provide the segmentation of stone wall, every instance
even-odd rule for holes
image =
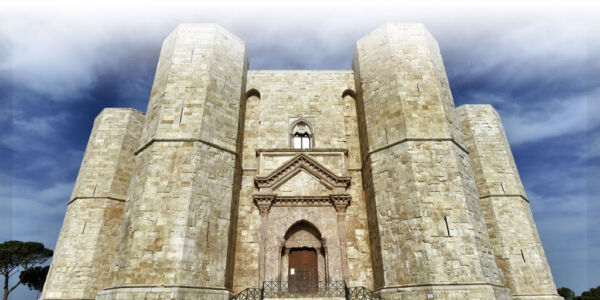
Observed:
[[[489,105],[465,105],[458,108],[463,132],[465,133],[465,143],[472,161],[478,192],[486,219],[497,264],[500,270],[503,285],[510,289],[515,299],[530,299],[543,296],[558,297],[554,283],[529,205],[529,201],[526,195],[507,139],[498,113]]]
[[[234,278],[234,291],[239,291],[245,288],[259,285],[258,271],[259,265],[260,215],[252,197],[256,190],[253,183],[254,178],[259,175],[266,175],[300,152],[286,152],[290,147],[289,127],[292,121],[300,117],[307,119],[314,129],[314,149],[333,150],[343,150],[334,154],[322,152],[311,154],[313,158],[340,176],[350,176],[352,181],[347,191],[353,199],[345,214],[346,248],[348,265],[347,280],[349,285],[361,285],[372,287],[372,273],[367,223],[366,208],[363,195],[360,171],[361,167],[355,100],[344,91],[354,91],[354,77],[352,71],[248,71],[248,90],[255,89],[260,95],[253,95],[248,98],[246,108],[243,161],[243,177],[239,208],[238,232]],[[282,195],[299,195],[307,192],[306,186],[314,186],[314,193],[328,194],[309,175],[302,175],[294,178],[280,189]],[[333,213],[320,222],[336,222],[336,212],[331,208]],[[263,152],[263,159],[256,155],[259,149],[279,150],[276,152]]]
[[[67,210],[43,293],[41,299],[94,299],[98,291],[110,284],[109,267],[118,248],[117,242],[114,238],[119,228],[128,186],[132,175],[135,160],[134,153],[140,138],[144,117],[143,113],[130,109],[104,109],[96,118]]]
[[[487,299],[506,299],[511,295],[505,288],[499,297],[492,288],[500,285],[499,274],[489,244],[489,238],[479,203],[468,155],[464,148],[461,134],[457,124],[456,113],[438,46],[436,42],[421,24],[386,24],[357,42],[353,67],[355,71],[360,108],[361,140],[364,159],[364,180],[368,198],[372,253],[376,288],[392,299],[417,299],[422,296],[410,286],[427,286],[434,291],[446,293],[449,299],[458,299],[474,288],[474,282],[486,286],[481,294]]]
[[[183,291],[196,298],[213,297],[227,299],[231,287],[233,244],[229,237],[235,231],[230,227],[236,222],[232,207],[236,206],[238,197],[240,164],[237,160],[241,138],[238,133],[243,126],[238,122],[244,110],[241,97],[245,87],[246,68],[245,45],[241,40],[217,25],[207,24],[185,24],[179,26],[164,42],[149,103],[146,124],[136,159],[136,170],[129,192],[122,225],[119,234],[120,247],[111,271],[113,278],[112,287],[101,294],[99,299],[145,299],[150,296],[162,299]],[[140,289],[140,285],[150,289]]]

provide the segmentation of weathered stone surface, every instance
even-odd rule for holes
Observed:
[[[240,165],[236,158],[241,144],[238,137],[239,115],[244,112],[240,96],[244,88],[246,72],[245,47],[243,42],[217,25],[188,25],[179,26],[166,40],[163,46],[151,97],[142,141],[137,155],[136,170],[129,192],[119,236],[120,248],[112,268],[112,288],[103,293],[102,299],[117,299],[121,297],[143,298],[147,291],[127,286],[138,285],[158,287],[164,285],[192,287],[191,295],[198,297],[212,289],[231,288],[233,249],[234,242],[230,240],[235,222],[232,207],[237,207]],[[165,295],[158,295],[158,299],[168,298],[172,292],[164,290]]]
[[[370,207],[372,253],[376,288],[384,289],[393,298],[389,291],[413,285],[447,284],[466,285],[476,282],[500,284],[498,271],[489,246],[489,239],[477,195],[468,155],[462,146],[462,136],[457,126],[456,113],[437,43],[422,25],[407,25],[387,24],[358,41],[354,61],[354,67],[360,103],[360,111],[364,111],[364,121],[361,139],[365,160],[364,180]],[[498,299],[489,288],[486,299]],[[380,117],[385,110],[386,118]],[[507,289],[504,294],[511,297]]]
[[[227,290],[222,290],[211,288],[178,286],[174,287],[165,286],[153,287],[137,286],[139,287],[128,287],[105,290],[98,293],[97,300],[111,299],[122,300],[170,300],[174,299],[183,300],[195,300],[199,299],[212,300],[229,300],[231,296]]]
[[[302,249],[316,265],[311,276],[321,281],[344,280],[348,286],[365,286],[390,299],[505,299],[557,299],[555,288],[519,176],[498,115],[490,106],[465,106],[456,110],[437,43],[421,24],[387,24],[358,41],[352,71],[247,71],[244,42],[215,24],[183,24],[164,40],[146,116],[132,110],[106,109],[96,120],[60,235],[43,299],[226,299],[248,287],[261,287],[264,280],[292,280],[293,251]],[[294,149],[294,137],[307,142],[308,149]]]
[[[115,236],[120,224],[127,189],[133,172],[135,159],[134,152],[140,138],[144,117],[143,113],[130,109],[104,109],[95,120],[71,199],[68,205],[67,211],[55,250],[54,256],[41,299],[53,299],[94,298],[97,292],[110,283],[109,268],[118,246]]]
[[[147,110],[147,117],[141,145],[145,145],[155,139],[199,139],[235,152],[238,135],[238,120],[240,108],[240,97],[245,83],[246,67],[245,45],[243,41],[216,24],[180,24],[164,41]]]
[[[458,108],[462,127],[465,137],[465,143],[472,161],[478,191],[481,201],[497,264],[500,270],[503,285],[510,289],[515,299],[530,299],[546,295],[548,299],[561,299],[556,294],[556,289],[537,230],[524,189],[522,184],[498,113],[489,105],[465,105]]]
[[[425,299],[463,300],[466,299],[492,299],[509,300],[513,299],[509,293],[507,293],[505,287],[487,284],[473,283],[468,285],[452,284],[431,285],[419,286],[407,286],[394,290],[386,289],[381,292],[381,296],[388,300],[402,300]],[[531,298],[534,299],[544,299],[542,298]]]
[[[268,216],[267,247],[277,247],[286,231],[296,222],[303,220],[313,223],[327,239],[328,259],[337,263],[329,265],[328,279],[342,279],[342,255],[347,256],[345,278],[349,285],[361,285],[372,288],[372,274],[365,200],[363,195],[360,172],[361,168],[355,99],[344,91],[354,91],[354,76],[352,71],[248,71],[248,89],[256,89],[261,95],[248,97],[246,108],[243,158],[244,174],[240,199],[234,283],[234,292],[252,286],[259,286],[260,243],[261,217],[252,197],[257,192],[252,182],[256,176],[267,176],[300,153],[305,153],[338,176],[349,176],[352,184],[345,191],[352,199],[344,214],[344,255],[339,244],[339,230],[336,210],[330,202],[318,207],[318,203],[300,206],[273,206]],[[333,193],[320,183],[321,179],[303,171],[273,190],[279,196],[326,196]],[[294,151],[290,149],[289,126],[297,118],[305,118],[314,128],[314,147],[308,151]],[[280,262],[275,251],[267,251],[266,266],[278,269]],[[274,280],[267,275],[280,273],[274,269],[266,269],[267,280]]]
[[[265,299],[282,300],[342,300],[346,298],[342,297],[320,297],[322,298],[316,297],[309,297],[301,298],[303,297],[285,298],[269,298],[265,297]]]

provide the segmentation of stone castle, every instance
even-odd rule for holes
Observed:
[[[287,286],[287,297],[318,290],[332,282],[343,282],[342,288],[365,287],[366,295],[388,299],[562,299],[558,294],[499,115],[490,105],[466,105],[455,107],[437,42],[421,24],[386,24],[357,41],[352,70],[332,71],[273,71],[249,70],[244,42],[216,24],[182,24],[164,40],[146,113],[124,108],[106,108],[96,118],[59,237],[42,299],[227,299],[252,287],[265,299],[275,286]]]

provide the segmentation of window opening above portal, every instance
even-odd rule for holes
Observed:
[[[290,146],[294,149],[309,149],[313,147],[313,137],[312,126],[304,119],[301,118],[292,123],[291,127],[290,136]]]

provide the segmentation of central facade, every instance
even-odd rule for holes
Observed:
[[[354,89],[354,78],[351,71],[249,71],[247,85],[252,92],[247,99],[244,131],[243,170],[236,250],[235,273],[250,275],[234,278],[234,289],[260,285],[264,281],[288,281],[299,277],[321,281],[347,280],[372,286],[372,272],[365,201],[362,197],[360,151]],[[308,267],[296,266],[302,258],[308,262]],[[352,232],[351,240],[347,240],[346,230]]]
[[[363,286],[388,299],[559,299],[524,191],[499,116],[490,105],[470,105],[455,107],[437,43],[421,24],[387,24],[357,42],[352,71],[270,71],[248,70],[244,42],[215,24],[188,24],[178,26],[163,45],[146,114],[130,109],[104,109],[96,119],[65,218],[42,299],[226,299],[247,288],[262,288],[273,283],[309,293],[318,289],[319,283],[343,282],[348,287]]]

